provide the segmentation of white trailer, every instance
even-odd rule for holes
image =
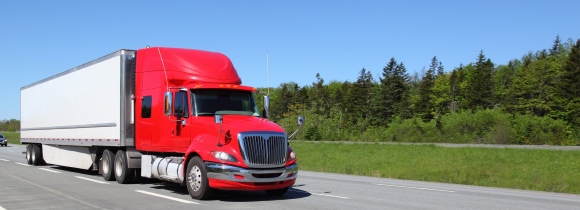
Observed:
[[[132,97],[134,89],[134,69],[135,51],[127,50],[120,50],[110,54],[27,86],[21,88],[21,143],[30,144],[27,150],[27,160],[30,164],[39,165],[44,159],[45,163],[84,169],[99,168],[92,165],[98,163],[97,148],[116,147],[127,147],[128,157],[136,157],[129,163],[129,167],[138,168],[140,155],[132,154],[130,147],[134,147],[134,121],[133,111],[134,107]]]

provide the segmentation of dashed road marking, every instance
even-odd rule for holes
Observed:
[[[172,197],[163,195],[150,192],[139,190],[134,190],[137,192],[141,193],[158,197],[167,199],[184,203],[196,204],[200,204],[195,202],[194,202],[177,198]]]
[[[1,206],[0,205],[0,210],[7,210]]]
[[[425,188],[418,187],[402,186],[398,185],[380,184],[375,184],[373,185],[384,186],[390,187],[403,188],[411,189],[424,190],[431,191],[446,192],[453,193],[456,191],[444,190],[439,189]]]
[[[14,152],[11,150],[6,150],[9,152]]]
[[[5,159],[4,159],[0,159],[0,161],[10,161]]]
[[[28,166],[26,167],[30,166],[30,165],[22,163],[16,162],[14,163],[24,166]]]
[[[89,181],[98,183],[103,184],[109,184],[109,183],[101,181],[96,180],[83,177],[79,176],[74,176],[77,178]]]
[[[315,195],[330,197],[337,198],[346,199],[350,199],[347,197],[340,196],[325,194],[313,193],[305,191],[289,190],[289,191],[301,193],[309,193]]]
[[[61,173],[61,172],[48,169],[44,168],[40,168],[38,169],[42,170],[54,173]]]
[[[325,194],[311,193],[311,194],[323,196],[338,198],[344,199],[348,199],[350,198],[346,197],[331,195]]]

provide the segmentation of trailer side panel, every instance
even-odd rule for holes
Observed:
[[[134,51],[121,50],[22,88],[21,93],[21,143],[36,143],[62,145],[89,146],[134,146],[133,129],[130,117],[130,97],[133,88],[128,83],[128,67],[131,62],[126,59],[134,57]]]

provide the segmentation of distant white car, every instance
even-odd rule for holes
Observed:
[[[1,133],[0,136],[0,146],[7,146],[8,141]]]

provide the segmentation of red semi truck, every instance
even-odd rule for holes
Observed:
[[[32,165],[51,164],[90,170],[98,170],[106,181],[116,180],[120,184],[131,183],[139,177],[155,178],[185,185],[193,199],[205,199],[212,195],[212,189],[264,191],[271,195],[283,195],[296,181],[298,170],[295,153],[289,146],[289,138],[280,126],[268,120],[269,96],[264,96],[264,108],[262,116],[253,97],[257,94],[256,88],[241,85],[241,80],[229,58],[220,53],[180,48],[149,47],[137,50],[120,50],[53,76],[21,88],[21,142],[28,145],[26,151],[26,161]],[[298,117],[299,126],[303,125],[304,117]]]

